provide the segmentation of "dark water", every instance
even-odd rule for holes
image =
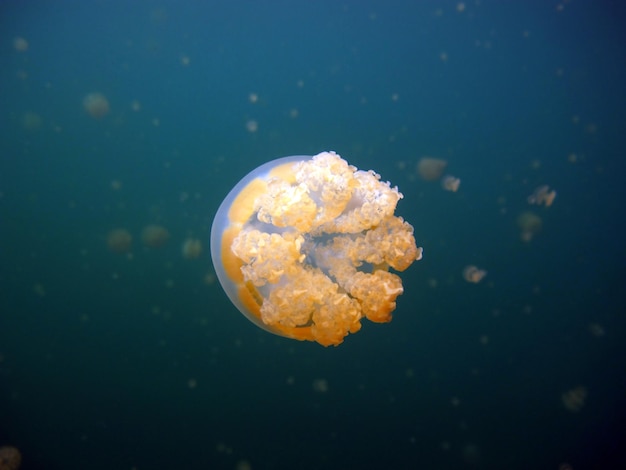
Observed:
[[[622,444],[625,413],[624,176],[626,148],[624,8],[619,1],[381,1],[294,1],[154,2],[68,1],[4,1],[0,6],[0,442],[21,449],[23,469],[388,469],[556,469],[618,468],[625,460]],[[360,169],[374,169],[404,192],[397,212],[411,222],[426,256],[403,274],[405,290],[390,325],[365,325],[336,349],[280,338],[256,328],[232,307],[214,277],[208,250],[209,225],[222,198],[248,171],[276,157],[334,150]],[[425,154],[448,160],[447,171],[463,180],[456,194],[417,177],[416,163]],[[144,248],[140,232],[149,223],[166,226],[171,238],[161,249]],[[108,115],[95,120],[82,108],[83,97],[91,92],[101,92],[111,105]],[[120,255],[107,249],[107,234],[118,227],[133,234],[132,252]],[[542,230],[523,242],[516,218],[529,209],[542,219]],[[545,183],[559,192],[552,207],[528,205],[527,196]],[[184,259],[180,247],[187,237],[202,239],[205,252],[195,260]],[[461,271],[472,263],[489,272],[480,284],[465,283]],[[566,399],[578,390],[579,402]]]

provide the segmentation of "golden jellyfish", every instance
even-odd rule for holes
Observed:
[[[325,346],[341,344],[347,334],[360,331],[362,317],[378,323],[390,322],[396,299],[404,291],[400,277],[388,270],[403,271],[422,256],[422,249],[416,246],[412,226],[393,213],[402,194],[373,171],[360,171],[333,152],[324,152],[314,156],[291,156],[268,162],[247,175],[232,189],[218,209],[211,229],[211,254],[217,277],[232,303],[255,325],[274,334],[298,340],[314,341]]]
[[[533,193],[527,198],[528,204],[540,205],[544,204],[546,207],[550,207],[554,201],[557,194],[555,190],[550,190],[549,185],[544,185],[535,189]]]
[[[581,410],[584,405],[588,394],[586,387],[582,386],[578,386],[565,392],[561,396],[561,400],[563,404],[566,409],[572,412],[577,412]]]
[[[0,470],[18,470],[21,464],[21,454],[18,449],[12,446],[2,446],[0,449]]]
[[[467,282],[472,283],[478,283],[487,275],[487,271],[480,269],[473,265],[469,265],[464,268],[463,273],[463,277]]]
[[[428,157],[423,157],[418,161],[417,169],[419,176],[423,179],[427,181],[435,181],[441,178],[448,164],[446,160],[436,158]]]
[[[185,259],[197,259],[201,254],[203,250],[202,243],[199,239],[188,238],[183,242],[182,249],[182,254]]]
[[[128,230],[119,228],[121,229],[115,229],[110,231],[107,236],[107,245],[110,251],[117,253],[125,253],[131,250],[132,244],[132,236]]]
[[[25,130],[32,131],[38,130],[42,124],[42,120],[41,116],[37,113],[28,111],[22,114],[21,121],[22,126]]]
[[[28,42],[25,38],[21,37],[15,37],[13,41],[13,45],[15,50],[19,52],[24,52],[28,51],[29,47],[29,43]]]
[[[460,185],[461,181],[459,178],[449,175],[448,175],[443,178],[441,182],[442,186],[442,188],[448,191],[455,192],[458,190]]]
[[[258,121],[254,120],[248,120],[246,123],[246,128],[248,132],[253,133],[257,132],[258,130]]]
[[[142,230],[142,234],[141,238],[144,245],[151,248],[157,248],[161,247],[166,244],[170,237],[169,231],[161,225],[152,224],[147,226]]]
[[[325,379],[315,379],[312,384],[313,390],[316,392],[320,393],[324,393],[328,392],[329,388],[328,381]]]
[[[542,219],[531,211],[526,211],[519,215],[517,219],[517,224],[521,231],[521,237],[522,241],[527,242],[531,241],[535,234],[536,234],[541,230],[542,226]]]
[[[93,92],[86,95],[83,100],[83,106],[89,115],[96,119],[100,119],[109,113],[110,109],[109,103],[106,97],[102,94],[97,92]]]

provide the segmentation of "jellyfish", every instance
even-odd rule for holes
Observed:
[[[131,250],[132,244],[132,236],[127,230],[122,228],[118,228],[110,231],[107,236],[107,245],[110,251],[117,253],[125,253]]]
[[[21,462],[21,455],[20,451],[16,448],[12,446],[2,446],[0,449],[0,470],[18,470],[20,466]]]
[[[540,231],[542,227],[542,219],[531,211],[525,211],[518,216],[517,220],[517,224],[521,231],[520,238],[525,242],[530,242],[536,233]]]
[[[374,171],[359,171],[334,152],[324,152],[314,156],[295,156],[278,159],[262,165],[242,179],[227,196],[217,211],[211,230],[211,254],[216,274],[229,299],[249,320],[262,329],[292,339],[314,341],[325,346],[341,344],[347,335],[360,331],[362,317],[378,323],[389,322],[398,297],[403,291],[400,276],[388,270],[403,271],[422,256],[422,248],[417,248],[411,225],[394,214],[397,203],[403,197],[396,187],[382,181]]]
[[[473,265],[469,265],[464,268],[463,273],[463,277],[467,282],[472,283],[478,283],[487,275],[487,271],[480,269]]]
[[[588,394],[586,387],[582,386],[578,386],[565,392],[561,396],[561,400],[563,404],[566,409],[572,412],[577,412],[581,410],[584,405]]]
[[[106,97],[102,94],[97,92],[93,92],[86,95],[83,100],[83,106],[87,112],[91,116],[96,119],[100,119],[109,113],[110,109],[109,103]]]
[[[25,38],[21,37],[15,37],[13,41],[13,45],[15,50],[19,52],[24,52],[28,51],[29,47],[29,43]]]
[[[442,188],[448,191],[455,192],[457,191],[459,187],[461,182],[460,178],[455,177],[451,175],[446,175],[448,176],[443,177],[442,182],[441,180]]]
[[[153,224],[145,227],[142,231],[142,241],[145,246],[152,248],[157,248],[161,247],[166,244],[170,236],[169,231],[165,227],[158,225]]]
[[[194,259],[198,258],[201,254],[203,249],[202,247],[202,243],[200,240],[192,238],[188,238],[183,242],[182,249],[182,254],[185,259]]]
[[[557,194],[555,190],[550,190],[550,187],[547,185],[542,185],[534,190],[534,191],[527,199],[528,203],[538,205],[544,204],[547,208],[551,206],[555,199]]]
[[[37,113],[28,111],[30,112],[26,112],[22,115],[21,122],[22,126],[25,130],[32,131],[38,130],[42,124],[42,120],[41,116]]]
[[[417,168],[418,173],[423,180],[430,181],[434,181],[440,179],[447,166],[447,161],[442,159],[429,157],[422,157],[418,163]]]

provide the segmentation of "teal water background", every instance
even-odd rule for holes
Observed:
[[[24,469],[454,469],[558,469],[617,468],[626,461],[623,450],[625,409],[624,228],[626,114],[625,9],[619,1],[205,1],[2,1],[0,17],[0,444],[20,448]],[[211,221],[223,197],[247,172],[276,157],[334,150],[360,169],[374,169],[404,193],[397,212],[412,224],[425,257],[402,275],[405,289],[390,325],[368,323],[336,349],[284,339],[258,329],[232,306],[215,279],[208,244]],[[426,155],[448,160],[447,172],[462,179],[456,194],[418,177],[416,163]],[[166,227],[171,237],[161,249],[144,247],[140,233],[150,223]],[[118,227],[133,234],[132,250],[122,255],[107,249],[107,234]],[[94,120],[82,106],[84,96],[101,92],[111,105],[108,115]],[[527,196],[544,183],[559,193],[551,208],[528,205]],[[524,242],[516,219],[528,210],[542,219],[542,229]],[[184,259],[180,247],[189,236],[205,243],[200,258]],[[461,272],[469,264],[489,272],[479,284],[466,283]],[[580,406],[568,407],[564,395],[573,390],[586,391]]]

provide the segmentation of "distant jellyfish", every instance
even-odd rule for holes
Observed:
[[[312,386],[314,391],[320,393],[324,393],[328,392],[329,388],[327,379],[319,378],[313,381]]]
[[[520,234],[522,241],[527,242],[531,241],[535,234],[536,234],[541,230],[542,226],[542,219],[531,211],[526,211],[519,215],[517,219],[517,224],[521,231],[521,234]]]
[[[600,337],[605,336],[606,332],[603,326],[597,323],[591,323],[588,328],[591,334],[596,337]]]
[[[21,454],[18,449],[12,446],[2,446],[0,449],[0,470],[18,470],[20,466],[21,462]]]
[[[429,157],[422,157],[418,163],[417,168],[418,173],[421,178],[427,181],[434,181],[440,179],[444,172],[447,166],[447,161],[442,159],[435,158]]]
[[[460,185],[461,181],[459,178],[449,175],[448,175],[443,178],[441,182],[443,189],[448,190],[446,191],[456,192],[458,189]]]
[[[463,459],[467,465],[474,467],[480,465],[482,460],[480,448],[476,445],[472,443],[468,443],[463,447],[462,452]]]
[[[241,460],[240,460],[236,463],[235,470],[250,470],[252,469],[252,465],[251,464],[248,460],[243,459]]]
[[[487,271],[480,269],[473,265],[469,265],[464,268],[463,273],[463,277],[467,282],[474,283],[478,283],[487,275]]]
[[[561,396],[561,400],[564,406],[568,411],[573,412],[577,412],[581,410],[584,405],[588,394],[586,387],[582,386],[578,386],[565,392]]]
[[[248,120],[246,123],[246,128],[248,132],[253,133],[257,132],[258,130],[258,122],[255,120]]]
[[[86,95],[83,100],[83,106],[89,115],[96,119],[100,119],[109,113],[110,109],[109,103],[106,97],[102,94],[97,92],[93,92]]]
[[[202,243],[199,239],[188,238],[183,242],[182,249],[182,254],[185,259],[197,259],[201,254],[203,250]]]
[[[207,271],[203,278],[203,282],[207,285],[213,285],[217,279],[217,277],[214,271],[210,270],[208,271]]]
[[[22,127],[26,130],[30,131],[34,131],[39,129],[42,124],[42,120],[41,116],[37,113],[31,111],[23,113],[21,120]]]
[[[554,189],[550,191],[550,187],[547,185],[542,185],[534,190],[534,192],[527,198],[528,204],[541,205],[545,205],[546,207],[550,207],[554,201],[557,193]]]
[[[117,253],[125,253],[131,250],[132,242],[132,235],[126,229],[119,228],[110,231],[107,236],[107,245],[110,251]]]
[[[166,244],[170,237],[169,231],[164,227],[159,225],[153,224],[145,227],[142,232],[142,241],[145,246],[152,248],[157,248],[161,247]]]
[[[15,50],[19,52],[26,52],[29,48],[29,44],[27,40],[25,38],[21,37],[15,37],[13,41],[13,45]]]

